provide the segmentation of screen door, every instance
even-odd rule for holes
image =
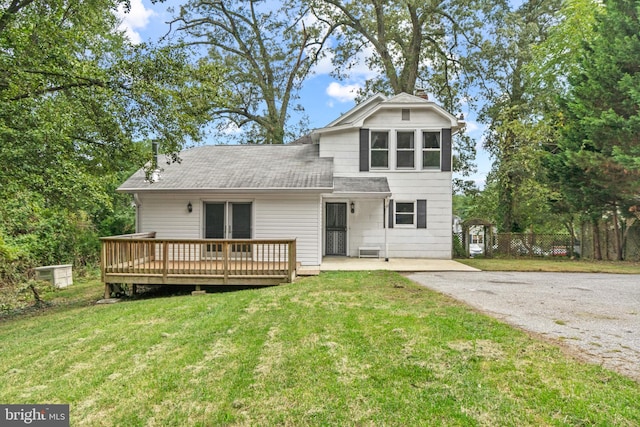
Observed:
[[[326,255],[337,255],[346,256],[347,242],[347,203],[326,203],[326,234],[325,251]]]

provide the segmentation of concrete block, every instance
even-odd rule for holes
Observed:
[[[72,275],[72,264],[66,264],[64,265],[55,265],[38,267],[35,269],[36,273],[36,279],[39,280],[49,281],[55,288],[63,288],[73,284]]]

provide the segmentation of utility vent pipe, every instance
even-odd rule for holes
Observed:
[[[153,163],[154,170],[158,168],[158,143],[156,142],[152,142]]]
[[[156,182],[160,179],[160,172],[158,158],[158,143],[156,142],[152,142],[153,163],[152,165],[153,171],[150,178],[151,183]]]

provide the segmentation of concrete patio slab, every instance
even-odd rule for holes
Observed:
[[[398,258],[392,258],[387,261],[383,259],[359,258],[337,257],[324,257],[319,271],[357,271],[386,270],[400,272],[417,272],[440,271],[463,271],[470,272],[478,270],[453,260],[437,259],[420,259]],[[319,268],[315,267],[316,271]]]

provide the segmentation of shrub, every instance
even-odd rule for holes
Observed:
[[[45,207],[43,199],[30,193],[30,197],[15,199],[0,208],[0,282],[14,284],[24,282],[33,277],[33,268],[42,265],[60,264],[67,263],[83,266],[97,264],[100,250],[99,236],[86,212],[63,209],[53,209]]]

